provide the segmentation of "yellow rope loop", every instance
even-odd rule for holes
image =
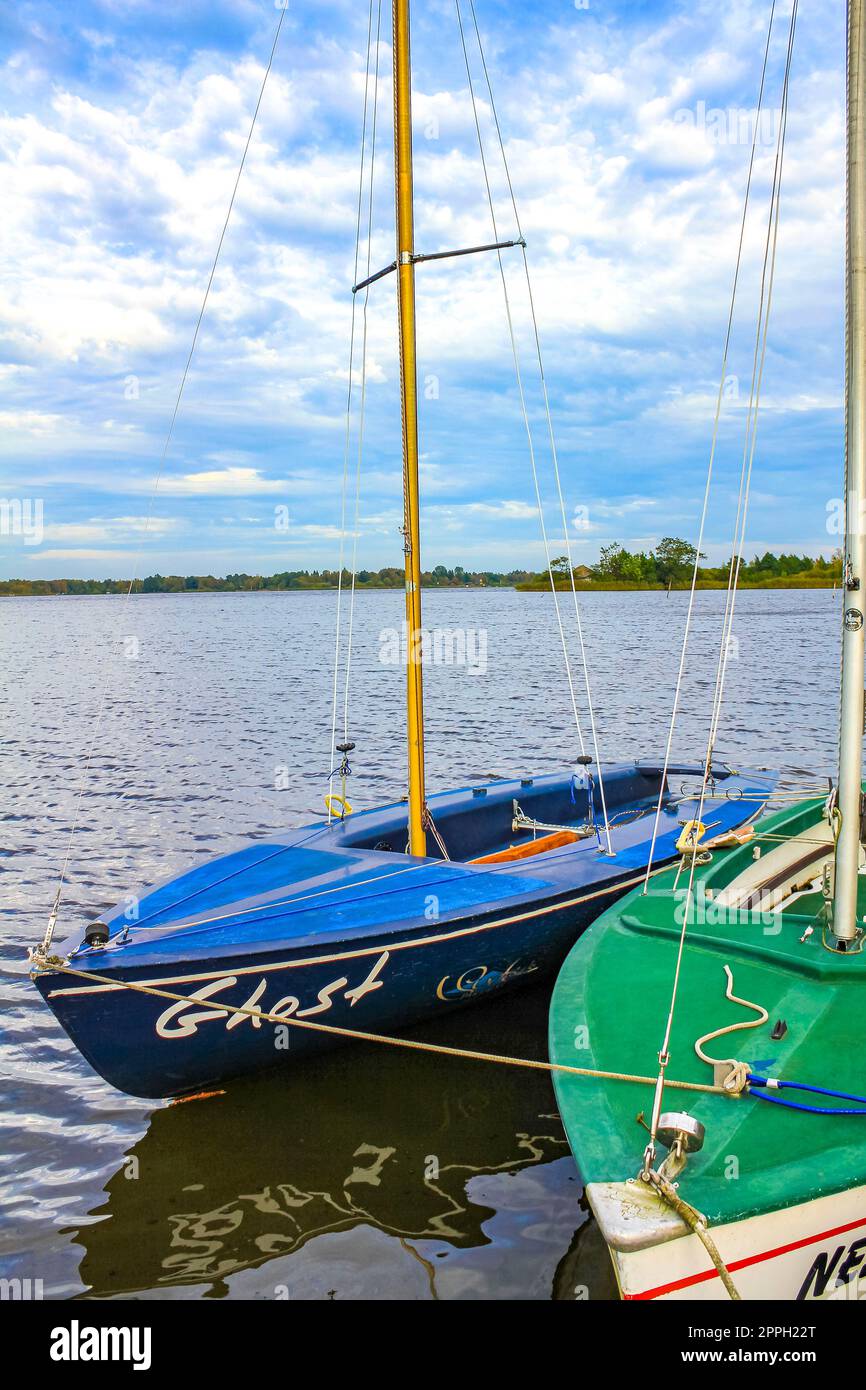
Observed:
[[[352,806],[344,796],[334,793],[328,793],[324,798],[326,806],[328,811],[329,819],[333,816],[338,814],[341,820],[352,814]],[[339,813],[335,812],[333,808],[335,802],[340,808]]]
[[[677,852],[684,855],[690,854],[695,855],[702,851],[703,846],[699,846],[699,842],[706,832],[707,828],[704,822],[697,819],[690,819],[684,826],[676,843]]]

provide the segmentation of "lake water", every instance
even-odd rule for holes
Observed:
[[[25,950],[43,934],[74,816],[76,791],[103,694],[104,707],[72,851],[58,937],[144,883],[320,815],[328,784],[335,594],[258,594],[41,599],[0,600],[2,663],[2,1058],[4,1101],[0,1118],[0,1274],[41,1281],[44,1297],[431,1298],[606,1298],[614,1294],[607,1257],[581,1204],[581,1189],[545,1074],[375,1048],[349,1047],[303,1067],[236,1085],[224,1096],[170,1106],[130,1099],[109,1088],[78,1055],[25,977]],[[468,630],[473,665],[433,664],[426,679],[428,790],[466,784],[486,772],[540,771],[569,763],[578,751],[551,597],[491,590],[426,592],[425,623],[431,628]],[[778,766],[793,780],[832,773],[835,760],[840,598],[829,591],[761,591],[740,595],[719,749],[734,762]],[[686,603],[685,594],[603,593],[582,599],[603,759],[660,756],[664,750]],[[388,632],[401,626],[402,594],[362,591],[356,599],[350,733],[356,742],[349,798],[358,810],[403,794],[402,669],[391,662]],[[545,1057],[547,990],[537,988],[451,1015],[415,1036],[512,1055]],[[675,752],[700,758],[705,741],[725,594],[700,594]]]

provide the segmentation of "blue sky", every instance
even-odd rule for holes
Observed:
[[[338,561],[352,271],[368,6],[343,0],[291,0],[162,480],[150,501],[165,434],[279,12],[271,0],[76,0],[21,0],[0,10],[2,237],[0,336],[0,496],[43,501],[42,535],[0,534],[0,574],[33,577],[194,573],[334,567]],[[592,560],[608,541],[648,547],[665,534],[696,537],[769,0],[545,0],[475,0],[530,259],[565,492],[576,560]],[[778,262],[747,547],[831,552],[826,505],[840,493],[841,404],[844,4],[802,5],[793,70]],[[482,568],[540,567],[543,552],[495,257],[479,257],[418,267],[424,562]],[[453,0],[417,0],[413,36],[418,250],[436,250],[490,240],[490,226]],[[360,565],[401,564],[401,493],[393,278],[374,286],[369,299],[367,408],[358,535]],[[729,552],[749,382],[774,117],[763,131],[736,329],[706,549],[714,560]],[[506,260],[550,534],[556,554],[563,550],[520,260]],[[383,10],[371,264],[393,259],[389,6]],[[479,108],[502,235],[514,232],[486,101]],[[767,89],[776,109],[790,0],[780,0]]]

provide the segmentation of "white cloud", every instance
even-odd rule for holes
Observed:
[[[130,558],[130,551],[126,549],[113,549],[103,548],[97,549],[56,548],[47,550],[39,549],[32,549],[26,552],[24,557],[32,561],[50,561],[73,560],[103,561],[107,562],[121,560],[128,562]]]
[[[20,434],[39,438],[57,432],[63,425],[62,415],[32,410],[0,410],[0,431],[13,434]]]
[[[464,504],[461,509],[468,514],[491,519],[512,520],[524,520],[537,518],[538,510],[536,506],[517,500],[504,500],[496,503],[484,503],[476,502]]]
[[[205,470],[175,477],[165,476],[160,480],[159,489],[161,493],[189,496],[252,496],[258,494],[285,495],[293,490],[293,483],[286,479],[268,479],[263,477],[259,469],[253,467],[232,466],[214,470]]]
[[[145,536],[162,537],[169,535],[178,529],[180,522],[174,518],[138,516],[119,517],[94,517],[82,522],[71,522],[49,523],[44,526],[44,540],[50,542],[80,542],[84,544],[97,541],[113,541],[124,535],[141,538]]]
[[[613,503],[597,500],[590,503],[590,510],[595,514],[605,518],[626,516],[633,513],[639,514],[648,508],[659,507],[662,499],[648,496],[636,496],[634,497],[622,498]]]
[[[749,149],[713,141],[698,121],[677,120],[677,112],[754,104],[764,0],[697,1],[647,22],[641,7],[615,7],[605,18],[560,7],[539,19],[527,44],[521,7],[505,5],[488,53],[533,276],[569,512],[599,486],[598,459],[604,459],[611,517],[635,517],[627,498],[678,471],[688,486],[704,467],[714,400],[709,386],[720,352]],[[21,472],[48,475],[44,457],[69,456],[49,474],[68,499],[80,489],[127,493],[149,492],[262,74],[260,31],[249,31],[259,57],[178,46],[155,58],[84,35],[88,58],[111,64],[109,83],[76,67],[74,78],[19,56],[0,128],[7,275],[0,296],[7,349],[0,447]],[[351,6],[312,10],[309,25],[283,46],[268,87],[203,326],[160,493],[175,499],[290,496],[306,504],[292,528],[332,528],[338,512],[363,69],[362,20]],[[431,550],[450,534],[484,532],[486,554],[502,521],[527,548],[537,523],[534,506],[504,499],[531,493],[495,258],[480,256],[418,267],[419,371],[440,383],[436,400],[422,400],[422,489]],[[792,419],[801,427],[836,411],[843,186],[839,24],[807,10],[801,20],[802,57],[790,122],[762,451]],[[417,246],[429,251],[488,241],[490,225],[459,49],[442,28],[442,61],[422,44],[415,76]],[[369,310],[365,498],[400,496],[393,277],[372,287]],[[371,266],[393,259],[387,45],[383,44]],[[504,257],[532,422],[541,440],[545,432],[520,252]],[[749,235],[731,370],[747,378],[760,241]],[[486,101],[480,108],[502,236],[515,230]],[[764,211],[769,158],[762,149],[755,176],[755,213]],[[257,24],[262,8],[238,3],[233,18]],[[139,4],[136,19],[145,26],[160,7]],[[87,527],[80,504],[63,524]],[[139,383],[135,399],[122,396],[129,376]]]

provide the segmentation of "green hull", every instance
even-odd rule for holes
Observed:
[[[763,1006],[770,1016],[765,1024],[707,1043],[708,1055],[746,1060],[755,1074],[862,1095],[866,1092],[866,1059],[862,1037],[866,1019],[866,952],[841,956],[823,947],[821,894],[800,895],[780,913],[725,908],[710,901],[753,864],[755,842],[769,855],[778,843],[765,835],[794,838],[821,824],[821,801],[812,800],[762,819],[754,843],[718,852],[695,872],[696,920],[688,925],[667,1077],[712,1085],[712,1069],[695,1055],[694,1041],[711,1030],[756,1017],[725,997],[725,964],[733,971],[733,994]],[[681,923],[675,917],[674,870],[655,877],[646,896],[637,889],[598,919],[573,948],[560,973],[550,1007],[550,1056],[554,1063],[655,1077],[669,1003]],[[666,1088],[663,1110],[688,1111],[706,1127],[703,1149],[691,1155],[679,1180],[678,1194],[707,1217],[712,1227],[778,1211],[866,1183],[866,1116],[822,1116],[784,1108],[749,1094],[736,1098]],[[554,1079],[559,1106],[575,1161],[586,1184],[621,1183],[638,1175],[648,1136],[636,1116],[649,1118],[654,1091],[646,1085],[557,1074]],[[788,1091],[780,1093],[799,1102],[841,1107],[842,1101]],[[780,1018],[788,1027],[779,1041],[770,1036]]]

